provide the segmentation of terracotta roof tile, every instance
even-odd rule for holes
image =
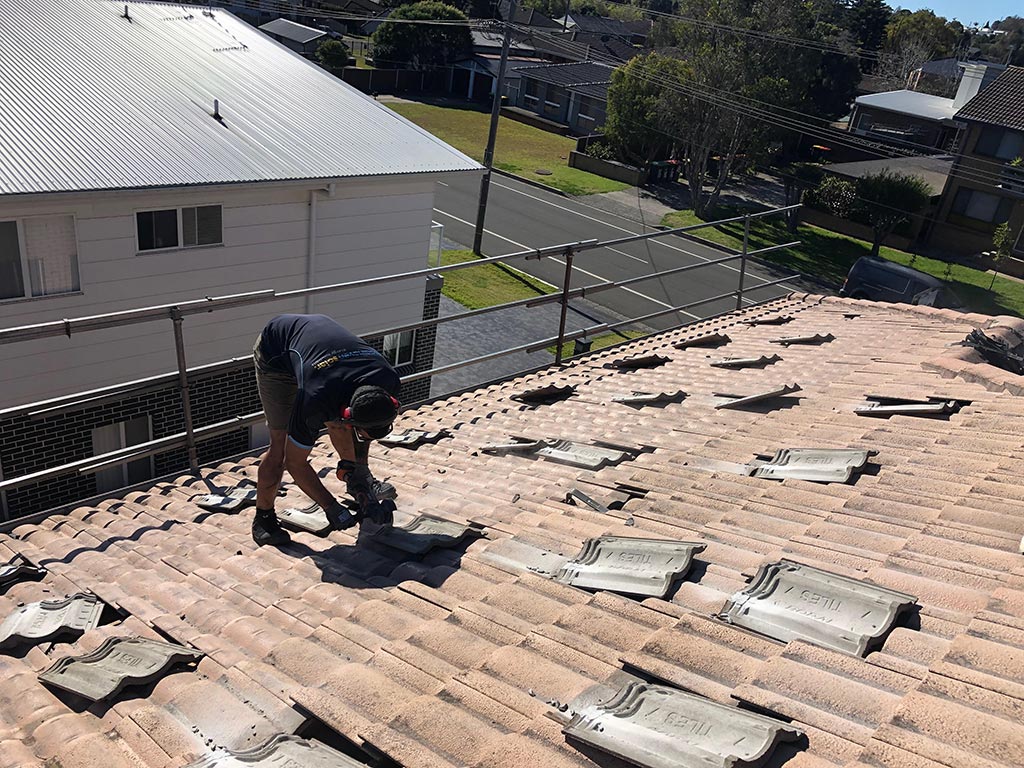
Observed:
[[[769,765],[791,768],[934,768],[1021,765],[1020,701],[1024,700],[1024,572],[1019,474],[1024,413],[1020,383],[953,344],[973,328],[1017,328],[1016,321],[862,302],[795,296],[694,325],[406,411],[399,426],[450,430],[452,437],[413,451],[398,447],[374,451],[374,471],[399,486],[399,520],[422,512],[482,524],[485,538],[416,557],[343,531],[321,538],[298,532],[290,548],[256,548],[249,537],[249,514],[206,514],[189,501],[194,495],[254,481],[258,459],[249,457],[43,520],[0,536],[0,560],[20,552],[50,571],[43,581],[16,585],[0,596],[0,608],[90,589],[122,614],[71,644],[32,647],[19,659],[0,657],[0,765],[181,767],[216,746],[241,747],[312,721],[373,756],[410,766],[620,766],[616,759],[569,744],[550,715],[596,683],[614,685],[624,671],[792,720],[808,737],[779,749]],[[713,618],[763,565],[784,558],[912,594],[920,609],[899,621],[880,649],[861,660],[795,640],[785,645]],[[129,633],[171,639],[208,653],[195,672],[175,673],[105,710],[74,711],[34,677],[57,656],[96,647],[104,637]],[[606,534],[705,542],[690,572],[663,600],[578,590],[528,570],[578,554],[585,539]],[[743,477],[742,464],[787,446],[878,450],[870,470],[848,485]],[[515,435],[648,447],[633,460],[593,472],[551,462],[479,453],[480,447]],[[918,398],[939,395],[973,401],[948,419],[865,419],[852,412],[870,394]],[[715,411],[715,391],[753,391],[783,380],[800,382],[803,396],[785,408]],[[789,346],[769,370],[710,368],[712,359],[779,352],[770,339],[832,332],[836,340],[821,346]],[[608,401],[633,389],[689,392],[684,401],[661,408],[628,408]],[[533,408],[510,400],[510,395],[550,383],[576,385],[574,398]],[[671,358],[664,366],[627,373],[602,367],[617,358],[656,354]],[[727,332],[734,341],[718,349],[674,349],[673,342],[714,331]],[[564,498],[575,487],[612,509],[604,513]],[[782,314],[794,317],[783,327],[743,322]],[[334,463],[325,444],[312,452],[318,469]],[[303,496],[290,484],[281,502],[304,507]],[[325,480],[335,494],[344,491],[329,471]]]

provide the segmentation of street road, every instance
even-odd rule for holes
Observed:
[[[487,256],[588,239],[609,240],[643,232],[641,223],[494,173],[492,178],[482,250]],[[574,257],[573,287],[592,285],[721,258],[725,253],[677,235],[668,236],[583,252]],[[593,294],[587,298],[625,317],[635,317],[736,290],[739,274],[739,261],[657,278]],[[435,201],[435,219],[445,225],[445,237],[468,246],[472,244],[479,183],[476,178],[468,177],[438,185]],[[790,282],[757,290],[757,286],[786,275],[784,271],[773,274],[761,266],[747,269],[745,305],[784,295],[800,287]],[[667,328],[736,308],[734,297],[651,320],[647,324],[655,328]],[[511,265],[561,288],[564,275],[564,260],[558,256],[537,260],[517,260]]]

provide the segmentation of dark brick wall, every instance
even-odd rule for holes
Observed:
[[[177,383],[174,379],[155,390],[39,419],[31,419],[27,415],[0,418],[0,465],[6,478],[16,477],[92,456],[92,430],[147,414],[151,416],[152,438],[156,439],[184,431],[184,418]],[[190,383],[194,423],[197,428],[261,410],[251,364],[247,361],[228,368],[194,375]],[[87,498],[98,493],[94,476],[73,473],[8,491],[5,505],[0,508],[0,520],[23,516]],[[248,428],[241,429],[201,442],[197,445],[200,463],[213,463],[225,457],[246,451],[250,445]],[[413,363],[399,368],[400,375],[430,369],[433,365],[436,328],[417,331]],[[153,457],[155,477],[186,470],[188,466],[186,449],[175,449]],[[437,318],[443,279],[437,275],[426,281],[423,319]],[[401,396],[402,403],[412,403],[429,397],[430,378],[403,385]],[[382,339],[370,340],[378,350],[382,348]]]

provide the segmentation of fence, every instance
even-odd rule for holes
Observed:
[[[299,297],[363,288],[418,277],[429,277],[490,264],[555,257],[564,259],[563,283],[558,292],[383,329],[363,335],[369,338],[434,327],[440,324],[517,307],[531,308],[552,303],[560,305],[558,335],[403,376],[403,384],[522,352],[533,352],[554,346],[556,366],[561,364],[566,343],[735,297],[735,309],[740,310],[747,292],[782,284],[800,277],[795,274],[746,287],[749,257],[792,247],[800,243],[796,241],[749,251],[750,221],[759,218],[783,213],[800,206],[792,206],[705,223],[600,241],[596,240],[579,241],[482,258],[474,261],[322,286],[279,292],[273,289],[223,296],[10,328],[0,329],[0,345],[83,333],[125,325],[169,320],[174,337],[177,369],[176,379],[184,418],[183,432],[0,481],[0,493],[49,479],[70,475],[88,475],[173,450],[186,449],[191,472],[199,473],[197,442],[263,421],[262,412],[247,413],[196,429],[193,421],[192,383],[200,369],[187,369],[183,325],[187,316]],[[575,258],[582,253],[639,241],[668,237],[709,227],[742,222],[744,228],[742,250],[718,258],[618,280],[610,280],[571,289]],[[571,332],[565,331],[569,301],[675,274],[681,274],[739,261],[736,289],[616,322],[600,323]],[[18,409],[34,415],[50,414],[63,408],[70,410],[86,399],[111,397],[115,387],[60,399],[65,404],[31,403]],[[119,392],[152,385],[155,378],[123,386]],[[232,362],[201,366],[206,369]]]

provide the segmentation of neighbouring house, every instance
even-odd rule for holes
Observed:
[[[964,124],[954,118],[958,110],[972,98],[996,79],[1003,66],[974,63],[960,63],[963,72],[955,96],[951,98],[910,90],[885,91],[857,97],[849,123],[849,131],[876,140],[909,147],[917,151],[931,151],[937,153],[955,152],[957,139]]]
[[[825,173],[841,177],[852,181],[884,171],[921,177],[928,184],[931,199],[929,207],[912,218],[910,223],[889,237],[887,243],[895,247],[906,248],[928,239],[941,203],[943,193],[954,165],[955,157],[951,155],[931,155],[874,159],[833,164],[823,167]],[[810,223],[818,223],[831,229],[870,241],[873,236],[869,227],[846,219],[840,219],[815,209],[805,208],[802,216]]]
[[[462,96],[470,100],[484,100],[492,97],[497,83],[500,65],[500,56],[492,54],[474,56],[453,62],[449,71],[448,91],[456,96]],[[508,103],[515,104],[521,87],[521,76],[519,70],[525,67],[533,67],[544,63],[543,59],[533,58],[509,57],[506,63],[504,81],[501,93]]]
[[[266,289],[282,291],[423,269],[430,239],[435,182],[445,174],[480,171],[477,163],[223,10],[139,2],[73,2],[54,15],[51,0],[24,0],[16,6],[0,5],[0,326],[4,328]],[[171,324],[162,320],[85,334],[4,345],[0,379],[0,469],[6,479],[182,430],[181,411],[173,376],[176,362]],[[197,368],[197,427],[259,408],[249,365],[253,339],[269,317],[282,312],[327,313],[360,334],[416,322],[436,311],[439,285],[421,277],[354,292],[338,292],[190,317],[183,324],[190,366]],[[182,465],[178,451],[99,484],[92,474],[7,492],[4,502],[25,510],[77,492],[115,487],[150,471],[167,472]],[[405,373],[432,367],[433,335],[412,332],[376,341]],[[243,429],[201,448],[207,458],[247,449],[260,436]],[[32,421],[26,404],[64,397],[51,419]],[[151,378],[144,394],[118,395],[121,383]],[[429,386],[417,381],[402,394],[410,402],[425,396]],[[76,401],[77,393],[102,390],[102,405]],[[7,431],[14,422],[26,427],[19,437]]]
[[[954,58],[944,58],[926,62],[918,69],[912,72],[908,80],[907,87],[912,90],[950,97],[954,96],[965,70],[964,63],[984,65],[986,69],[985,77],[988,81],[983,83],[983,87],[995,79],[1005,67],[1002,63],[977,60],[970,60],[966,61]]]
[[[259,458],[250,454],[204,466],[201,477],[174,477],[2,527],[0,616],[5,641],[0,688],[3,765],[21,768],[321,767],[634,768],[757,766],[764,768],[1020,768],[1024,735],[1022,712],[1024,587],[1020,472],[1024,379],[953,343],[975,333],[1019,347],[1024,320],[797,293],[449,397],[403,413],[396,428],[441,434],[441,442],[374,452],[374,471],[400,489],[394,532],[314,532],[314,516],[291,515],[292,545],[256,548],[250,538],[251,507],[236,514],[203,511],[194,503],[212,491],[253,488]],[[762,392],[795,381],[802,391],[728,409],[733,394]],[[714,361],[775,352],[767,368],[728,371]],[[335,458],[325,437],[310,455],[315,470],[333,480]],[[552,404],[523,405],[512,397],[568,389]],[[658,406],[617,402],[638,390],[669,398]],[[626,359],[660,362],[660,367],[623,374],[611,366]],[[309,502],[289,483],[277,509],[301,508]],[[780,336],[823,344],[771,345]],[[517,435],[539,442],[504,451]],[[41,602],[75,592],[71,605]],[[87,707],[76,691],[100,700]]]
[[[322,30],[311,27],[283,18],[278,18],[259,26],[260,30],[272,38],[290,49],[306,56],[312,56],[316,51],[317,46],[327,37],[327,33]]]
[[[613,68],[607,65],[594,62],[573,63],[544,65],[519,68],[520,88],[514,103],[518,108],[534,113],[549,121],[566,126],[571,132],[583,135],[592,133],[603,125],[606,116],[607,94]]]
[[[933,245],[975,253],[991,250],[993,229],[1007,221],[1014,236],[1013,252],[1019,258],[1024,256],[1024,67],[1010,66],[991,84],[958,110],[955,118],[967,125],[939,213]]]
[[[629,43],[643,44],[646,40],[652,26],[649,22],[629,23],[616,19],[596,16],[570,13],[566,16],[555,20],[556,24],[560,25],[567,31],[575,30],[586,33],[602,36],[617,38]]]

